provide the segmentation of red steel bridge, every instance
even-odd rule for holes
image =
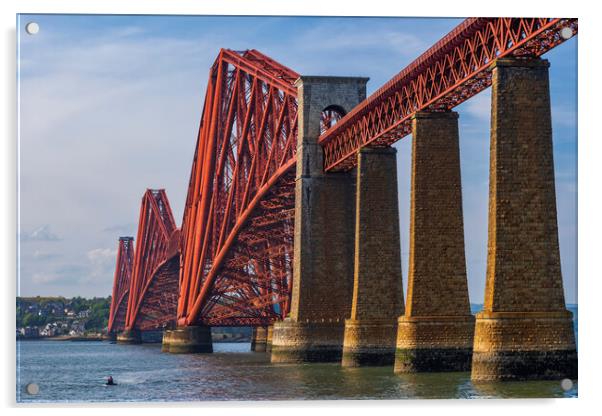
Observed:
[[[246,326],[267,325],[286,316],[290,308],[293,273],[294,186],[297,138],[297,73],[255,50],[239,52],[222,49],[211,67],[190,178],[181,231],[176,226],[164,191],[147,190],[142,201],[135,254],[131,238],[120,238],[109,326],[110,331],[162,328],[169,325]],[[577,32],[577,19],[537,18],[469,18],[459,25],[346,115],[334,107],[323,110],[319,144],[324,148],[324,171],[347,171],[355,167],[357,150],[365,146],[388,146],[411,133],[410,118],[418,111],[448,111],[491,85],[491,62],[498,58],[510,56],[540,56],[561,43]]]
[[[138,243],[134,252],[134,242],[132,237],[120,237],[108,329],[111,334],[134,329],[141,331],[170,327],[175,323],[175,316],[178,293],[178,281],[180,257],[180,232],[176,225],[165,191],[148,189],[143,196],[141,204],[137,237]]]

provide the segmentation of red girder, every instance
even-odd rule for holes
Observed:
[[[177,293],[178,287],[177,269],[171,274],[162,272],[162,266],[175,257],[179,264],[179,245],[180,233],[176,226],[170,206],[165,191],[148,189],[143,196],[141,205],[136,246],[132,276],[128,298],[125,328],[129,330],[141,325],[149,329],[148,323],[140,320],[140,312],[148,303],[153,301],[151,294],[156,293],[149,288],[166,284],[173,293]],[[175,308],[166,308],[160,321],[173,321]]]
[[[127,305],[127,298],[132,274],[134,251],[133,237],[120,237],[118,247],[111,303],[108,325],[108,333],[122,331],[125,327],[125,320]]]
[[[150,330],[175,326],[178,293],[179,289],[178,284],[178,279],[180,263],[180,253],[176,253],[158,265],[142,295],[142,299],[136,312],[135,327],[140,330]]]
[[[294,206],[294,184],[290,177],[295,161],[297,121],[296,89],[293,84],[299,75],[255,50],[240,52],[222,49],[211,70],[190,181],[183,222],[181,286],[178,308],[178,323],[185,325],[214,322],[222,315],[219,305],[225,305],[242,316],[253,317],[268,316],[272,319],[281,319],[285,312],[281,299],[274,296],[271,303],[264,300],[272,287],[278,287],[277,293],[281,293],[283,284],[288,294],[292,274],[290,262],[278,261],[266,268],[262,252],[256,251],[244,264],[232,254],[245,251],[253,231],[247,225],[263,217],[271,219],[270,227],[278,240],[292,234],[293,221],[291,215],[278,217],[278,210],[290,211]],[[237,267],[227,267],[228,273],[222,273],[222,268],[232,261],[237,261]],[[256,274],[261,274],[261,281],[270,281],[270,284],[257,284]]]
[[[388,146],[411,133],[411,117],[419,110],[441,111],[449,110],[491,85],[491,64],[494,59],[509,56],[539,56],[566,40],[560,34],[562,28],[569,27],[576,35],[578,27],[577,19],[540,18],[469,18],[459,25],[344,117],[320,137],[319,142],[324,147],[325,171],[349,170],[355,166],[356,160],[354,156],[362,146]]]

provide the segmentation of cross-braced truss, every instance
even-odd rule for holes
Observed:
[[[108,333],[123,331],[125,327],[125,321],[127,306],[127,302],[132,273],[134,252],[134,244],[133,237],[120,237],[117,253],[116,267],[115,271],[108,325]]]
[[[237,325],[265,324],[284,317],[288,310],[292,275],[292,240],[294,197],[294,167],[297,135],[297,112],[296,89],[293,84],[299,75],[255,50],[240,52],[222,49],[211,70],[190,181],[182,228],[183,237],[178,324]]]
[[[179,264],[179,245],[180,233],[176,226],[170,206],[165,191],[148,189],[143,196],[141,205],[133,270],[128,299],[125,329],[155,329],[154,325],[161,326],[175,320],[175,299],[178,288],[178,267],[172,266],[174,262]],[[172,294],[163,294],[161,290],[169,290]]]

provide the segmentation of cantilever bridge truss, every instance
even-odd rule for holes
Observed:
[[[208,325],[263,325],[284,317],[289,309],[292,277],[292,249],[294,202],[294,170],[297,130],[297,110],[296,89],[293,84],[300,75],[254,50],[239,52],[222,49],[211,70],[188,191],[182,229],[182,267],[178,308],[178,324],[189,325],[200,323]]]
[[[116,325],[125,292],[128,298],[124,327],[141,329],[161,326],[172,322],[181,325],[265,325],[284,318],[289,311],[293,278],[294,187],[297,131],[297,91],[294,83],[300,75],[255,50],[240,52],[222,49],[211,68],[189,183],[181,232],[176,227],[164,192],[147,191],[143,199],[137,242],[129,286],[126,290],[127,271],[120,248],[115,279],[110,329]],[[389,146],[410,133],[410,118],[418,111],[448,111],[491,85],[491,62],[507,56],[539,56],[566,40],[566,33],[577,34],[577,19],[533,18],[472,18],[466,20],[350,112],[343,116],[326,108],[322,116],[322,133],[318,141],[324,150],[326,171],[351,170],[355,164],[354,154],[363,146]]]
[[[133,237],[120,237],[117,254],[116,266],[112,296],[112,300],[108,324],[108,332],[124,331],[128,301],[129,288],[131,283],[131,279],[133,264],[134,250]]]
[[[179,233],[165,191],[148,189],[143,196],[141,204],[133,271],[128,300],[128,306],[126,320],[126,330],[136,328],[141,330],[159,328],[167,325],[172,321],[177,299],[179,252]]]

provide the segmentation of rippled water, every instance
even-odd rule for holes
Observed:
[[[448,373],[405,375],[393,375],[392,367],[345,369],[336,364],[272,365],[266,353],[250,353],[250,344],[214,344],[214,354],[176,355],[161,353],[160,344],[122,345],[100,342],[20,341],[17,345],[17,402],[153,401],[242,400],[381,399],[430,398],[552,397],[577,397],[577,386],[565,393],[557,381],[495,383],[474,385],[470,382],[470,373]],[[34,396],[28,395],[23,388],[29,383],[38,383],[39,393]],[[110,387],[103,384],[110,373],[119,385]]]

